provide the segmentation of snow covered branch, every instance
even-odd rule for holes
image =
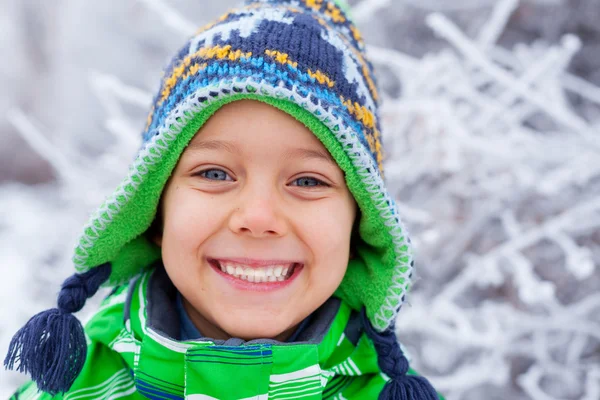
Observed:
[[[495,44],[517,4],[516,0],[497,2],[489,21],[475,39],[468,37],[457,25],[441,14],[430,14],[426,23],[450,45],[419,60],[390,49],[369,48],[369,53],[376,65],[389,67],[403,87],[400,95],[386,98],[384,109],[389,184],[394,188],[418,245],[420,279],[408,307],[399,314],[398,334],[411,351],[418,366],[451,399],[493,398],[489,387],[497,387],[498,398],[564,399],[595,398],[599,389],[598,372],[600,336],[600,309],[598,261],[600,257],[600,163],[600,139],[597,128],[600,118],[589,120],[579,116],[565,95],[570,91],[597,105],[599,88],[566,72],[569,62],[582,45],[574,35],[566,35],[558,45],[518,45],[511,51]]]

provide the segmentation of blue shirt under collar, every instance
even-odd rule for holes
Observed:
[[[198,329],[193,323],[183,306],[181,293],[177,292],[176,302],[176,306],[180,322],[180,340],[195,340],[203,337],[202,333]],[[286,342],[294,342],[310,322],[312,313],[302,321],[294,333]]]

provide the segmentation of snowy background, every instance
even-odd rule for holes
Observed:
[[[384,138],[387,149],[387,178],[417,245],[419,276],[408,306],[400,313],[398,334],[413,356],[413,365],[451,400],[493,399],[600,400],[600,23],[600,0],[355,0],[353,14],[366,39],[384,97]],[[235,5],[237,1],[133,0],[74,1],[0,0],[0,52],[4,61],[0,70],[0,269],[0,354],[3,358],[11,336],[32,314],[53,306],[61,281],[71,273],[70,255],[76,239],[89,214],[119,182],[135,152],[153,92],[157,89],[162,67],[190,33]],[[25,377],[0,370],[0,398],[7,398]],[[83,319],[95,308],[90,304],[81,315]]]

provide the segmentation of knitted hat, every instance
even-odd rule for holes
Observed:
[[[365,330],[377,346],[381,370],[393,379],[386,387],[387,393],[412,393],[406,399],[437,398],[426,380],[411,380],[405,377],[404,359],[393,334],[394,320],[409,288],[413,265],[410,241],[398,215],[396,204],[384,186],[377,90],[372,66],[365,56],[362,36],[337,2],[324,0],[255,0],[226,14],[196,32],[175,56],[166,70],[143,131],[143,144],[126,177],[114,192],[91,217],[76,248],[73,260],[78,273],[66,281],[59,296],[59,308],[38,314],[14,337],[5,364],[10,367],[20,360],[19,370],[29,372],[42,390],[55,393],[68,390],[85,360],[85,339],[79,323],[70,313],[78,311],[101,284],[116,285],[126,282],[160,257],[160,249],[143,235],[155,217],[161,193],[184,148],[212,114],[225,104],[242,99],[263,101],[289,114],[307,126],[325,146],[345,174],[347,184],[360,209],[359,238],[345,276],[336,294],[356,310],[364,309]]]

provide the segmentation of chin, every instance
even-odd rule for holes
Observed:
[[[248,341],[259,339],[271,339],[278,340],[278,336],[279,336],[284,332],[277,330],[270,331],[264,330],[248,329],[250,330],[243,330],[236,332],[231,333],[231,336],[242,339]]]
[[[285,324],[275,324],[274,321],[270,321],[270,323],[266,324],[256,320],[248,322],[237,320],[238,321],[224,322],[223,324],[219,324],[221,327],[229,336],[242,339],[248,341],[258,339],[274,339],[281,335],[291,328]]]

